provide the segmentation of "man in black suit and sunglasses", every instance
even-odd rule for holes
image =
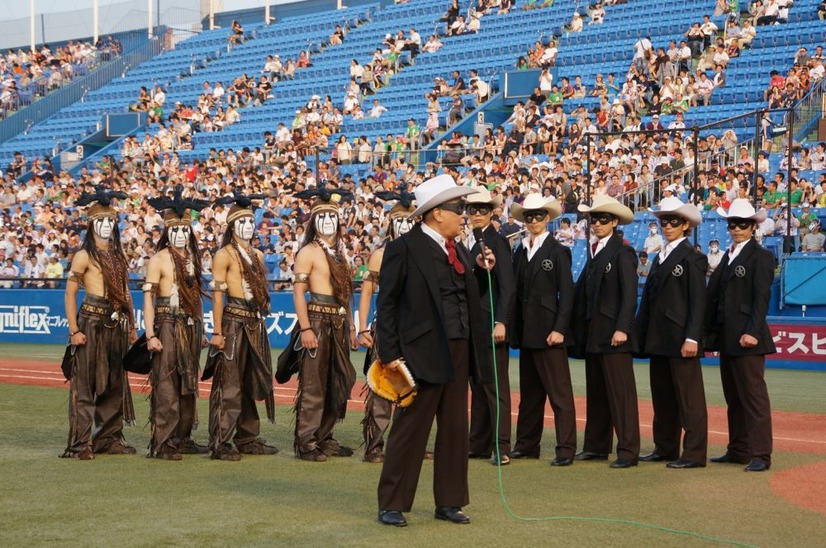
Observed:
[[[522,205],[515,203],[511,206],[511,214],[517,220],[525,223],[528,233],[515,253],[514,260],[517,288],[511,343],[515,348],[519,348],[520,396],[516,443],[512,454],[513,458],[538,458],[544,423],[545,402],[549,399],[553,410],[556,435],[555,457],[551,462],[551,466],[567,466],[572,464],[577,444],[575,407],[567,351],[571,341],[570,322],[573,303],[573,283],[571,269],[571,252],[554,239],[548,230],[548,222],[561,215],[561,206],[558,200],[544,198],[537,193],[527,195]]]
[[[639,460],[651,462],[668,461],[666,467],[678,469],[706,467],[708,433],[706,404],[700,359],[706,296],[705,274],[709,265],[706,256],[696,251],[687,238],[691,230],[702,222],[702,216],[697,208],[674,197],[662,199],[658,210],[652,213],[659,219],[665,240],[661,250],[654,258],[644,289],[637,318],[637,333],[642,355],[650,358],[650,381],[654,413],[653,426],[654,450]],[[681,434],[684,429],[683,450],[680,454]]]
[[[463,198],[477,190],[457,185],[450,175],[439,175],[419,185],[415,191],[417,209],[410,214],[410,218],[421,216],[423,220],[407,233],[388,244],[382,261],[376,314],[379,360],[391,368],[397,368],[400,361],[405,362],[418,387],[416,398],[408,407],[397,407],[386,445],[384,462],[378,487],[379,523],[392,526],[406,526],[407,521],[403,514],[412,508],[429,434],[435,417],[437,428],[434,454],[433,487],[436,519],[462,524],[471,522],[461,508],[468,504],[468,424],[467,409],[469,376],[480,383],[492,382],[490,352],[484,350],[491,340],[489,325],[484,325],[473,260],[465,247],[454,240],[462,231],[465,205]],[[496,257],[488,249],[486,265],[480,254],[475,259],[475,268],[496,268]]]
[[[614,429],[617,436],[617,459],[610,464],[611,468],[628,468],[637,465],[640,446],[639,416],[632,354],[637,350],[634,322],[637,300],[637,256],[632,248],[624,244],[616,231],[618,224],[630,224],[634,218],[632,210],[607,195],[597,195],[591,207],[579,205],[579,212],[588,213],[595,238],[592,241],[588,261],[575,286],[573,329],[576,344],[570,355],[585,358],[587,407],[583,451],[576,455],[576,460],[606,460],[612,451]]]
[[[771,406],[764,378],[765,355],[775,353],[776,349],[766,320],[768,311],[775,266],[775,257],[753,239],[756,227],[767,218],[765,210],[756,211],[747,199],[735,199],[728,211],[718,208],[718,214],[727,219],[732,244],[709,280],[704,340],[707,349],[720,351],[720,373],[728,411],[729,441],[725,455],[712,458],[712,462],[747,464],[745,471],[761,473],[771,467],[772,437]]]

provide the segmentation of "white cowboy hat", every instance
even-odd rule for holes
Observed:
[[[762,223],[767,218],[767,213],[765,209],[761,208],[760,210],[756,211],[748,199],[739,198],[732,201],[731,205],[728,211],[720,207],[717,209],[717,213],[724,218],[728,218],[751,219],[758,223]]]
[[[465,186],[458,186],[452,176],[443,174],[427,180],[418,186],[414,192],[418,206],[407,218],[411,218],[422,215],[428,211],[444,203],[457,198],[477,193],[477,189]]]
[[[547,220],[550,221],[560,216],[562,212],[560,202],[553,198],[546,198],[538,193],[530,193],[525,198],[522,205],[515,203],[511,204],[510,212],[511,216],[518,221],[524,222],[524,213],[528,211],[543,210],[547,211],[549,215]]]
[[[479,204],[486,204],[494,208],[502,205],[502,195],[497,195],[494,199],[486,187],[480,186],[475,186],[470,188],[477,190],[476,194],[469,195],[466,201],[469,205],[470,203]]]
[[[658,218],[663,216],[674,215],[678,216],[688,221],[693,228],[702,223],[702,217],[698,209],[694,206],[683,202],[679,199],[675,197],[668,197],[662,199],[657,210],[651,210],[654,216]]]
[[[634,215],[632,211],[615,199],[607,195],[596,195],[593,199],[592,206],[589,207],[583,204],[578,206],[578,211],[589,214],[598,213],[607,213],[619,218],[619,224],[624,225],[630,224],[634,219]]]

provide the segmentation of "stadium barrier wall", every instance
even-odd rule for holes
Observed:
[[[51,344],[66,344],[68,340],[68,324],[64,310],[64,291],[44,289],[8,289],[0,291],[0,343]],[[826,371],[826,319],[801,318],[770,317],[769,322],[779,353],[769,356],[768,367],[791,369],[820,370]],[[297,321],[291,292],[271,292],[271,312],[266,321],[271,348],[282,348],[286,346],[291,332]],[[133,290],[132,295],[135,306],[135,317],[139,332],[144,329],[142,306],[144,293]],[[205,330],[208,335],[213,331],[213,317],[211,301],[205,300]],[[703,359],[703,364],[714,365],[719,364],[716,358]],[[82,300],[82,291],[77,302]],[[355,302],[359,302],[357,293]]]

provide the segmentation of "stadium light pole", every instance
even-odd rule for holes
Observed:
[[[797,251],[793,245],[793,241],[791,237],[791,232],[793,215],[792,208],[792,198],[791,177],[793,166],[793,145],[794,123],[794,108],[790,107],[787,111],[788,122],[787,125],[787,181],[787,197],[786,240],[790,254]]]
[[[147,22],[147,34],[149,39],[153,38],[153,0],[147,0],[147,11],[148,15]]]
[[[215,11],[214,0],[209,0],[209,30],[214,30],[215,28]]]
[[[97,44],[99,37],[98,33],[99,27],[99,0],[93,0],[93,44]]]
[[[759,110],[755,112],[755,128],[753,146],[753,168],[751,185],[752,197],[752,201],[756,209],[757,206],[757,177],[759,173],[758,166],[758,155],[762,146],[761,139],[761,126],[764,110]]]
[[[693,147],[693,179],[691,182],[691,186],[692,192],[690,192],[692,205],[696,205],[697,197],[699,193],[699,163],[698,144],[700,129],[696,124],[692,127]],[[693,243],[695,247],[698,245],[698,230],[693,230]]]
[[[35,0],[29,0],[30,38],[30,49],[32,52],[35,51],[36,44],[35,29]]]

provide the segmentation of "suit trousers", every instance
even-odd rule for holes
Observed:
[[[467,410],[469,355],[469,340],[450,340],[449,344],[454,371],[454,381],[446,384],[421,383],[415,400],[408,408],[396,408],[385,450],[385,458],[378,486],[378,505],[380,510],[409,512],[413,504],[430,431],[435,417],[437,424],[437,433],[435,442],[433,488],[436,506],[465,506],[469,503],[468,484],[468,429]]]
[[[673,358],[661,356],[652,356],[650,364],[650,382],[654,412],[653,427],[653,435],[655,446],[654,453],[673,460],[679,459],[705,464],[707,457],[708,433],[708,419],[701,366],[698,358]],[[686,431],[682,441],[683,451],[680,455],[681,430]]]
[[[612,453],[613,430],[617,431],[617,458],[629,460],[638,460],[640,445],[639,415],[632,357],[631,353],[598,354],[588,353],[585,360],[586,374],[586,424],[583,450],[590,452],[608,454]]]
[[[747,458],[759,460],[767,464],[771,464],[772,443],[772,430],[771,407],[767,389],[764,379],[765,357],[761,355],[732,357],[720,354],[720,371],[724,394],[728,407],[727,411],[729,434],[728,452],[743,461]]]
[[[519,367],[520,371],[520,398],[515,449],[523,454],[536,457],[540,456],[540,445],[544,424],[545,401],[549,399],[553,411],[556,436],[556,457],[572,458],[576,452],[577,442],[575,407],[567,351],[563,346],[543,349],[520,349]]]
[[[495,345],[495,354],[497,371],[499,416],[497,421],[497,385],[490,383],[481,384],[472,379],[470,386],[472,391],[469,442],[469,452],[481,455],[490,455],[493,451],[494,438],[497,440],[499,455],[509,455],[511,446],[511,432],[512,426],[509,369],[509,349],[507,344],[503,343]],[[494,427],[498,423],[498,429],[494,433]]]

